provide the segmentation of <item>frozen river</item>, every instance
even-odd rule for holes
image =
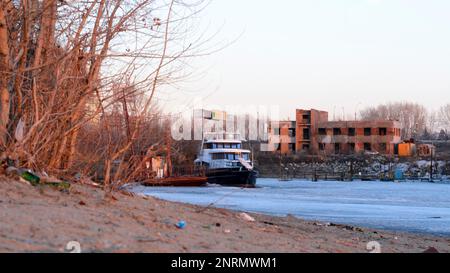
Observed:
[[[216,186],[197,188],[156,188],[134,187],[133,192],[142,193],[163,199],[201,205],[208,205],[212,203],[217,207],[282,216],[289,214],[305,219],[348,224],[383,229],[436,234],[450,237],[450,184],[438,184],[415,182],[392,183],[386,182],[316,182],[296,180],[287,182],[281,182],[276,179],[257,179],[258,188],[250,189],[231,188]]]

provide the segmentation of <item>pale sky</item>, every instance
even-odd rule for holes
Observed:
[[[232,44],[218,53],[198,59],[193,63],[194,67],[203,72],[200,77],[185,84],[182,92],[170,97],[167,102],[187,103],[184,96],[203,97],[207,103],[222,105],[241,104],[280,105],[283,118],[294,117],[296,108],[312,108],[328,110],[331,118],[335,110],[337,117],[344,110],[347,115],[353,115],[355,110],[370,105],[392,101],[405,100],[421,103],[431,109],[450,102],[450,1],[446,0],[236,0],[213,0],[202,15],[201,24],[211,30],[221,29],[215,38],[218,42],[238,39]]]

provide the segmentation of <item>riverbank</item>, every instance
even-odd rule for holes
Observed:
[[[243,218],[239,212],[224,209],[210,208],[165,201],[150,197],[134,196],[124,192],[114,193],[112,198],[106,197],[101,189],[85,185],[73,184],[70,190],[62,192],[52,187],[36,187],[0,176],[0,252],[64,252],[68,241],[79,241],[82,252],[335,252],[367,252],[367,243],[373,241],[380,243],[382,252],[423,252],[431,246],[441,252],[450,252],[450,239],[425,235],[378,231],[370,229],[305,221],[292,217],[276,217],[257,214],[249,214],[256,220],[253,222]],[[187,223],[185,229],[180,229],[175,226],[181,219]]]

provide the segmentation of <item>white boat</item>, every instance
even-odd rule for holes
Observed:
[[[202,144],[198,158],[193,162],[198,166],[204,166],[206,170],[206,175],[208,178],[208,183],[230,186],[254,187],[256,184],[256,180],[258,173],[254,169],[253,163],[251,159],[251,151],[242,148],[242,140],[240,134],[234,133],[216,132],[214,133],[205,133],[202,142]]]

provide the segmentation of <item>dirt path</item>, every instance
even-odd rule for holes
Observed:
[[[341,226],[331,226],[321,223],[308,222],[291,217],[275,217],[251,214],[257,221],[251,223],[241,218],[238,212],[223,209],[207,208],[164,201],[147,197],[131,196],[121,193],[114,193],[115,199],[105,198],[102,190],[87,186],[74,184],[68,194],[49,187],[36,188],[22,182],[0,177],[0,252],[64,252],[68,241],[79,241],[82,252],[367,252],[367,242],[376,241],[381,245],[382,252],[422,252],[432,246],[441,252],[450,252],[450,238],[446,238],[380,231]],[[186,223],[185,229],[179,229],[174,224],[183,219]]]

